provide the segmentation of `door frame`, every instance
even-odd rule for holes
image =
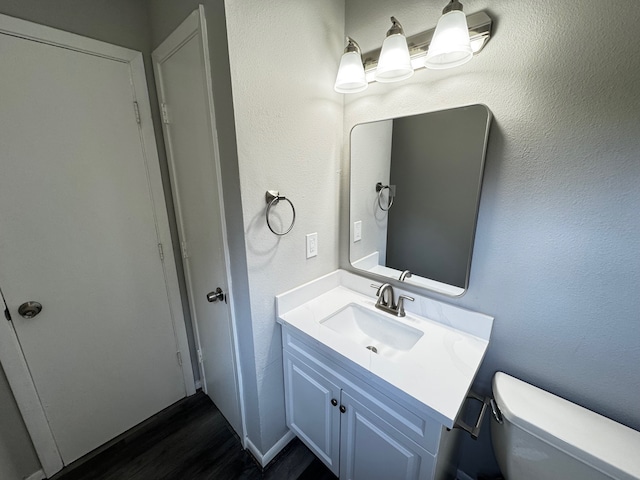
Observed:
[[[195,394],[195,383],[189,351],[176,266],[173,251],[158,155],[151,113],[149,97],[141,52],[103,42],[31,22],[0,14],[0,33],[100,57],[128,64],[131,72],[133,96],[132,101],[132,116],[134,112],[133,102],[137,102],[140,119],[139,132],[146,166],[158,240],[163,246],[163,268],[177,349],[186,354],[181,355],[186,396]],[[0,361],[45,474],[49,477],[63,468],[63,463],[18,339],[13,323],[0,318]]]
[[[227,297],[229,301],[230,323],[231,321],[233,361],[235,367],[242,432],[238,432],[242,440],[243,447],[247,449],[247,435],[245,407],[239,346],[239,340],[233,294],[234,289],[230,272],[231,266],[225,212],[219,146],[217,133],[207,27],[204,7],[201,3],[152,53],[152,58],[159,106],[162,110],[163,90],[161,79],[160,64],[177,50],[199,33],[201,41],[202,57],[206,87],[208,119],[211,143],[210,148],[213,155],[212,161],[216,173],[217,189],[221,223],[223,252],[225,267],[225,275],[228,287]],[[184,238],[184,225],[181,217],[179,201],[180,198],[176,180],[176,168],[171,153],[167,152],[173,198],[180,238]],[[198,350],[202,353],[202,344],[198,331],[194,305],[190,299],[188,303],[191,313],[191,319]],[[167,143],[166,125],[163,121],[163,129],[165,144]],[[188,291],[192,287],[186,278]],[[189,291],[189,296],[193,297],[193,292]],[[185,271],[189,268],[185,263]],[[201,364],[198,371],[202,372]]]

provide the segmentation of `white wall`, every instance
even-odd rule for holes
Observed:
[[[378,194],[374,186],[380,181],[384,186],[389,184],[390,173],[393,121],[389,120],[358,126],[351,131],[351,149],[352,155],[351,176],[351,193],[349,201],[353,217],[350,223],[349,241],[351,250],[350,255],[351,261],[354,262],[375,252],[379,253],[379,265],[386,265],[386,249],[388,213],[380,209],[378,205]],[[353,225],[355,221],[362,221],[362,240],[353,243]]]
[[[638,43],[636,29],[640,16],[640,3],[632,0],[568,2],[548,1],[467,0],[463,2],[467,14],[486,9],[494,20],[494,36],[482,52],[467,65],[448,71],[420,71],[402,84],[371,84],[366,92],[345,97],[344,138],[355,123],[484,102],[495,115],[490,136],[469,289],[462,298],[446,301],[496,316],[492,340],[474,388],[489,394],[491,376],[500,369],[640,430],[640,411],[636,405],[640,390],[640,230],[640,95]],[[380,46],[392,14],[399,18],[408,36],[434,26],[446,1],[402,0],[346,0],[346,33],[356,39],[364,52]],[[469,474],[492,470],[488,429],[484,429],[480,442],[465,442],[461,467]],[[346,234],[341,234],[341,265],[346,265]],[[347,232],[346,212],[343,208],[341,227]]]
[[[275,321],[274,296],[335,269],[338,265],[338,204],[342,141],[342,96],[333,92],[333,83],[343,44],[344,0],[280,0],[276,2],[225,0],[230,61],[248,272],[260,422],[260,437],[250,439],[264,453],[285,434],[284,401],[280,328]],[[297,218],[295,226],[288,235],[279,238],[269,231],[265,221],[265,192],[268,188],[278,190],[295,204]],[[305,234],[318,232],[318,256],[309,260],[305,255]],[[289,219],[285,202],[274,209],[274,220],[279,214],[285,224]]]

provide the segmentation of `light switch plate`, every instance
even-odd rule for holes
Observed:
[[[306,257],[311,258],[317,256],[318,252],[318,239],[317,232],[309,234],[306,235]]]
[[[356,221],[355,223],[354,221],[353,237],[353,241],[354,243],[361,240],[362,238],[362,221]]]

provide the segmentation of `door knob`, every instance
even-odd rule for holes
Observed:
[[[216,290],[207,294],[207,301],[211,303],[224,300],[226,304],[226,296],[222,291],[222,290],[219,286]]]
[[[29,319],[33,318],[39,314],[42,310],[42,306],[39,302],[29,301],[20,305],[18,309],[18,313],[24,318]]]

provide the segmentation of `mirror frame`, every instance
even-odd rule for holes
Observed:
[[[465,294],[469,287],[469,284],[476,230],[481,198],[489,139],[490,130],[493,119],[493,115],[488,106],[482,103],[476,103],[394,117],[383,118],[355,124],[349,130],[347,154],[348,179],[346,185],[348,202],[346,212],[347,227],[346,232],[346,258],[347,270],[357,274],[365,276],[384,283],[390,283],[401,286],[410,290],[421,292],[426,291],[440,294],[451,297],[459,297]],[[351,254],[353,219],[351,217],[351,207],[353,199],[352,184],[352,156],[353,152],[352,141],[353,130],[359,126],[390,120],[471,107],[480,106],[485,107],[487,114],[486,126],[484,130],[484,139],[474,216],[474,225],[471,233],[469,253],[465,277],[464,287],[455,286],[424,277],[413,275],[401,282],[398,278],[355,267],[351,259]]]

